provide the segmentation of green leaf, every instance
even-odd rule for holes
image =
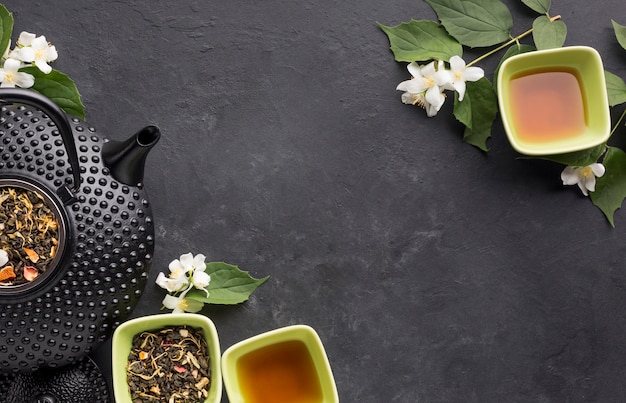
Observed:
[[[616,75],[605,70],[605,78],[607,90],[609,105],[612,107],[626,102],[626,84],[623,79]]]
[[[459,95],[455,91],[455,95],[453,113],[456,119],[467,127],[471,129],[472,125],[472,110],[471,106],[472,102],[470,97],[466,89],[466,93],[463,101],[459,101]]]
[[[459,102],[455,96],[454,114],[457,119],[466,126],[464,133],[464,141],[479,148],[484,151],[488,151],[486,143],[491,134],[492,125],[497,114],[498,108],[496,95],[491,84],[485,77],[475,82],[467,82],[466,92],[463,101]]]
[[[401,62],[426,61],[435,59],[449,61],[450,57],[455,55],[462,56],[463,49],[460,43],[450,36],[444,28],[439,24],[433,21],[421,20],[412,20],[407,23],[402,23],[394,27],[378,24],[388,37],[390,42],[390,47],[394,55],[396,61]]]
[[[616,21],[612,20],[611,19],[615,34],[619,44],[625,49],[626,49],[626,26],[618,24]]]
[[[543,15],[536,18],[533,23],[533,40],[538,50],[548,49],[561,47],[564,44],[567,33],[567,28],[564,22],[560,20],[551,21],[547,16]]]
[[[494,80],[493,84],[495,89],[497,89],[497,79],[499,72],[501,66],[504,61],[510,57],[516,55],[533,51],[537,49],[533,46],[524,44],[516,43],[507,49],[507,50],[501,59],[498,65],[493,74]]]
[[[581,167],[587,166],[598,161],[607,148],[606,144],[602,144],[592,148],[580,151],[569,153],[536,157],[520,157],[523,159],[535,158],[548,160],[568,166]]]
[[[545,14],[549,11],[551,4],[551,0],[522,0],[522,4],[523,3],[530,8],[535,11],[541,14]]]
[[[62,110],[69,114],[84,120],[85,118],[85,107],[82,102],[80,95],[74,81],[64,74],[54,69],[48,74],[43,73],[36,66],[30,66],[19,69],[20,71],[28,73],[34,76],[36,83],[30,88],[46,96],[56,103]]]
[[[513,23],[511,14],[507,7],[499,0],[425,0],[433,9],[448,32],[462,44],[471,47],[482,47],[494,45],[508,40]]]
[[[615,147],[608,147],[607,153],[603,161],[606,171],[602,177],[597,178],[595,191],[590,193],[591,200],[605,215],[611,225],[615,228],[614,219],[614,214],[616,210],[620,208],[626,196],[626,153],[620,149]]]
[[[14,22],[12,15],[6,8],[5,6],[0,4],[0,57],[9,48]]]
[[[187,294],[187,298],[205,303],[218,304],[237,304],[246,301],[255,289],[267,280],[269,276],[259,279],[252,278],[246,271],[241,270],[236,266],[221,262],[211,262],[206,264],[206,273],[211,276],[211,280],[207,288],[210,296],[206,297],[206,293],[201,290],[193,289]]]

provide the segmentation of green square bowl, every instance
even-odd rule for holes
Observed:
[[[225,387],[230,403],[246,403],[242,390],[242,386],[239,376],[239,370],[238,365],[241,359],[248,354],[279,343],[294,341],[302,342],[306,347],[312,360],[315,373],[319,382],[321,398],[317,401],[310,403],[339,403],[339,398],[329,362],[322,343],[318,335],[313,328],[305,325],[294,325],[281,328],[251,337],[232,346],[225,351],[222,357],[222,369]]]
[[[611,126],[610,114],[603,65],[599,54],[594,48],[583,46],[572,46],[525,53],[513,56],[505,60],[500,67],[497,79],[497,96],[504,129],[513,148],[520,153],[527,155],[547,155],[568,153],[587,149],[606,142],[610,136]],[[579,132],[567,136],[536,140],[520,135],[520,131],[516,126],[514,119],[516,112],[511,91],[511,83],[515,78],[544,71],[569,71],[577,78],[582,98],[582,108],[584,115],[584,122]],[[551,81],[541,88],[543,92],[550,91],[559,92]]]
[[[202,329],[209,349],[211,376],[211,385],[204,403],[219,403],[222,396],[221,353],[217,331],[213,322],[205,316],[199,314],[183,313],[178,314],[168,313],[146,316],[132,319],[123,323],[115,330],[112,340],[112,368],[114,395],[116,403],[132,403],[127,381],[126,367],[132,344],[132,340],[135,335],[144,331],[156,330],[167,327],[187,325],[189,327]]]

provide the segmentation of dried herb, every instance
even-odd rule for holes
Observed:
[[[32,281],[45,271],[56,254],[59,241],[59,224],[52,210],[46,205],[43,196],[33,191],[21,188],[3,187],[0,190],[0,249],[6,252],[7,262],[0,267],[0,285],[18,285]]]
[[[172,403],[203,402],[208,396],[211,380],[209,350],[202,330],[185,326],[172,326],[149,332],[143,332],[134,336],[127,364],[127,378],[133,403],[163,402]]]

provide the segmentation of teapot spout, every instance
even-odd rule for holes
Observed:
[[[118,181],[128,185],[135,186],[143,181],[145,160],[148,153],[158,141],[160,137],[160,130],[155,126],[151,125],[143,128],[128,139],[124,141],[109,141],[104,144],[102,150],[102,156],[104,164],[110,171],[112,176]]]

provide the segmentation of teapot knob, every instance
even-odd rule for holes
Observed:
[[[56,397],[47,393],[44,394],[39,396],[38,396],[36,400],[36,403],[58,403],[58,401]]]

